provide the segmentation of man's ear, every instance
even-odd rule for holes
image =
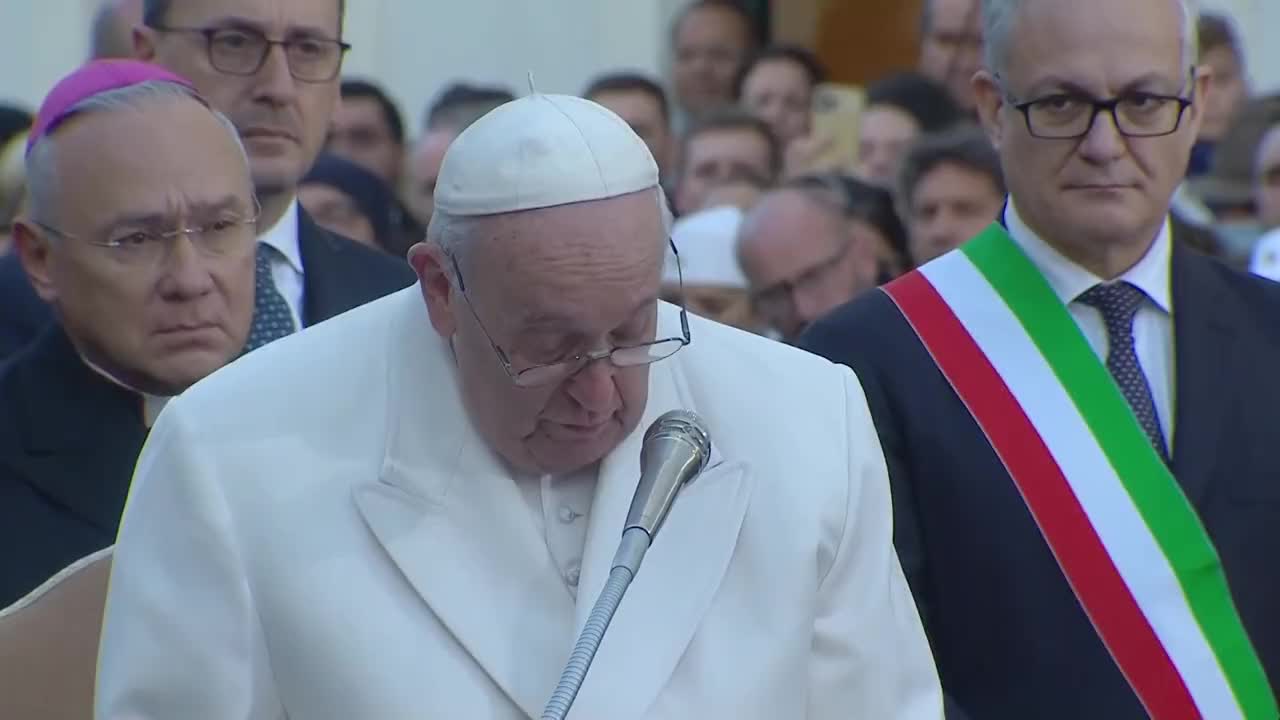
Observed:
[[[137,25],[132,30],[133,53],[136,59],[155,63],[157,34],[154,29],[143,25]]]
[[[453,260],[438,246],[433,243],[416,243],[408,252],[408,260],[419,278],[419,285],[432,325],[440,336],[447,339],[452,338],[457,329],[456,304],[454,300],[454,286]]]
[[[994,75],[985,69],[976,73],[972,81],[976,107],[983,128],[994,147],[999,150],[1006,129],[1005,122],[1006,115],[1001,112],[1006,102],[1004,93]]]
[[[50,241],[35,226],[25,219],[17,219],[13,226],[14,251],[23,267],[36,294],[47,303],[54,303],[58,297],[56,285],[53,279],[51,270],[53,253]]]

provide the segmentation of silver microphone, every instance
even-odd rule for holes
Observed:
[[[663,414],[646,430],[641,451],[641,476],[626,519],[620,544],[607,581],[593,608],[558,684],[542,715],[542,720],[564,720],[580,688],[610,622],[649,548],[665,520],[679,490],[704,470],[710,458],[711,444],[710,436],[701,418],[691,411],[675,410]]]

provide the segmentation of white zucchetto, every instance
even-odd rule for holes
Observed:
[[[476,121],[454,140],[444,157],[435,192],[435,209],[454,216],[492,215],[615,197],[658,186],[659,170],[647,146],[623,119],[598,104],[575,96],[535,93],[500,106]]]

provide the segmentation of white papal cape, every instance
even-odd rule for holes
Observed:
[[[538,718],[607,575],[637,479],[641,435],[667,409],[690,408],[705,417],[718,450],[713,466],[682,492],[609,630],[570,717],[579,720],[666,718],[938,720],[942,696],[930,652],[891,543],[891,512],[885,466],[860,385],[849,370],[785,346],[694,318],[691,347],[652,367],[648,407],[638,429],[603,461],[590,521],[577,605],[566,591],[515,483],[472,429],[456,389],[452,356],[430,325],[416,286],[261,349],[193,387],[165,410],[142,455],[116,550],[98,672],[97,718],[115,720],[385,720]],[[659,336],[678,326],[675,308],[662,307]]]

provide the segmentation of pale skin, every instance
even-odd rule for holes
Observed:
[[[451,257],[436,244],[420,243],[410,250],[409,260],[418,275],[428,318],[437,334],[451,345],[457,361],[460,392],[477,431],[516,470],[537,473],[567,473],[596,464],[634,430],[643,414],[648,392],[648,366],[617,368],[605,360],[594,361],[558,384],[534,388],[518,388],[507,374],[484,331],[507,354],[515,370],[619,346],[654,340],[666,236],[653,189],[620,197],[475,219],[456,257],[474,314],[459,289]]]
[[[1145,256],[1167,216],[1170,197],[1184,175],[1189,151],[1200,129],[1202,110],[1198,102],[1187,108],[1175,133],[1161,137],[1131,138],[1120,135],[1110,114],[1099,114],[1087,136],[1072,140],[1047,140],[1030,136],[1023,115],[1012,106],[1005,93],[1022,102],[1070,90],[1101,100],[1132,92],[1202,98],[1208,89],[1208,71],[1184,67],[1179,4],[1170,0],[1073,0],[1072,4],[1037,0],[1027,3],[1015,20],[1006,68],[999,78],[987,69],[977,74],[973,84],[983,125],[1000,154],[1011,196],[1021,216],[1038,235],[1069,259],[1107,281],[1123,274]]]
[[[236,242],[223,254],[212,255],[197,247],[189,235],[167,242],[167,254],[157,266],[129,264],[117,249],[91,244],[126,237],[140,227],[162,231],[203,226],[226,209],[239,217],[253,218],[252,187],[245,161],[225,128],[195,99],[165,99],[138,111],[124,110],[74,119],[58,129],[55,150],[58,189],[55,207],[38,220],[64,234],[59,237],[26,216],[15,227],[18,253],[38,296],[53,305],[75,346],[86,358],[132,388],[158,395],[174,395],[238,356],[249,333],[254,300],[254,228],[247,224],[234,229]]]
[[[210,103],[234,122],[246,147],[262,212],[259,228],[272,228],[294,201],[298,183],[315,160],[325,142],[331,118],[340,101],[340,73],[327,82],[301,82],[291,76],[283,47],[273,46],[262,68],[251,77],[222,73],[211,66],[204,38],[196,33],[176,32],[170,34],[139,26],[134,33],[135,54],[141,59],[158,63],[190,80]],[[229,27],[253,29],[273,40],[304,36],[337,40],[341,31],[337,0],[174,0],[165,20],[165,26],[190,28]]]

